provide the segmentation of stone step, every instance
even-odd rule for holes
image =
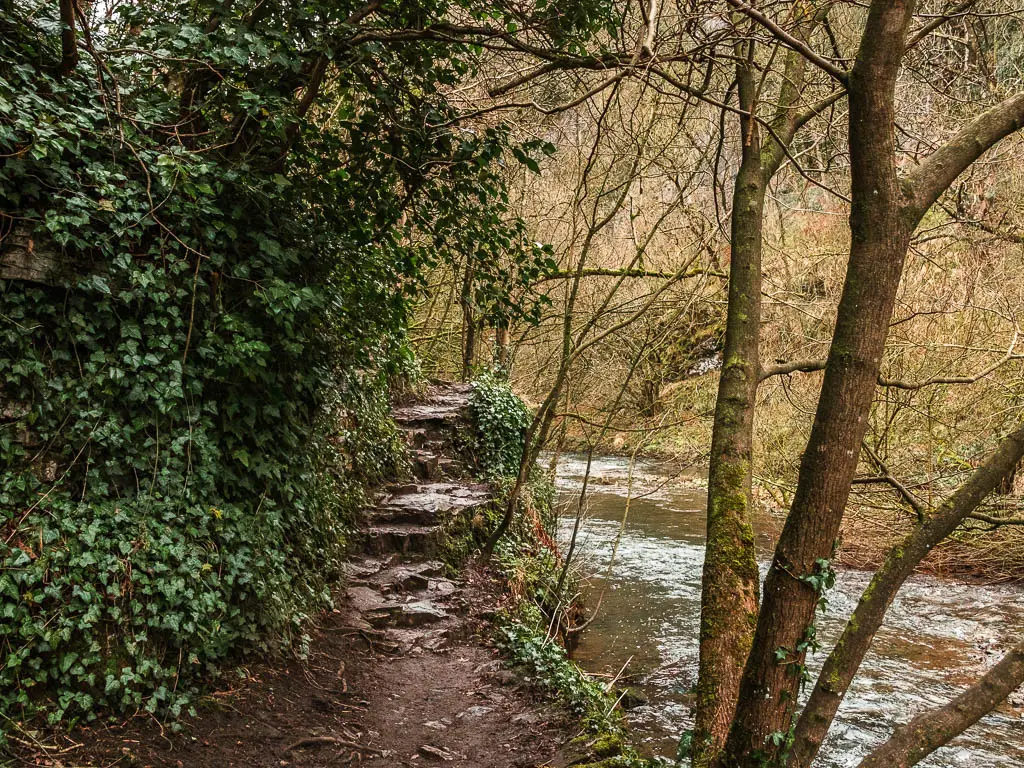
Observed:
[[[398,429],[405,444],[411,449],[423,448],[428,440],[430,440],[430,433],[425,428],[405,427],[398,423]]]
[[[364,618],[372,625],[379,628],[387,626],[400,627],[416,627],[439,622],[449,618],[449,614],[433,602],[425,600],[405,603],[387,603],[373,610],[363,613]]]
[[[433,560],[416,563],[397,565],[383,569],[363,579],[363,583],[367,584],[385,593],[426,591],[431,590],[436,593],[443,593],[445,588],[440,586],[440,582],[445,582],[449,580],[439,578],[444,571],[444,564],[440,561]]]
[[[411,458],[413,473],[417,478],[424,480],[432,480],[438,477],[439,471],[440,457],[435,453],[426,449],[413,449],[411,452]]]
[[[470,417],[468,402],[460,405],[439,405],[428,403],[418,403],[393,409],[392,416],[397,425],[406,429],[421,429],[440,432],[467,423]]]
[[[488,486],[480,484],[467,485],[458,483],[434,481],[402,486],[381,501],[369,516],[371,524],[377,525],[397,523],[409,523],[421,525],[429,525],[440,522],[450,515],[484,506],[492,501]]]
[[[441,525],[420,525],[409,523],[373,525],[364,531],[365,538],[364,551],[375,555],[391,553],[398,553],[404,556],[420,555],[430,557],[437,553],[442,535]]]
[[[438,478],[449,479],[455,479],[469,475],[465,465],[461,460],[445,457],[441,457],[438,461],[437,474]]]

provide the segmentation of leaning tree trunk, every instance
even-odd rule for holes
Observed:
[[[891,738],[861,762],[857,768],[910,768],[960,734],[993,709],[1024,682],[1024,641],[1012,649],[973,686],[945,705],[919,714],[910,721],[897,729]]]
[[[795,710],[805,656],[819,598],[811,578],[832,555],[856,467],[910,236],[902,217],[903,194],[895,166],[894,109],[895,84],[908,25],[912,17],[912,2],[896,0],[871,4],[864,36],[849,82],[851,175],[852,189],[850,260],[814,423],[801,464],[796,492],[764,586],[764,598],[750,655],[744,672],[738,706],[722,760],[722,765],[755,768],[778,759]]]
[[[810,768],[821,746],[842,701],[874,638],[884,619],[887,610],[905,581],[934,547],[944,539],[1011,473],[1024,455],[1024,423],[1004,438],[985,462],[942,504],[898,544],[894,546],[864,592],[833,650],[825,662],[809,699],[796,725],[794,740],[787,764],[788,768]]]

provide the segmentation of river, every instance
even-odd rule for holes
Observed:
[[[637,461],[629,494],[629,460],[603,456],[594,459],[588,489],[588,511],[579,534],[579,547],[589,608],[601,604],[595,618],[582,633],[573,658],[591,673],[615,674],[625,665],[627,677],[648,698],[648,703],[629,711],[628,718],[639,745],[647,754],[674,757],[679,733],[693,726],[686,695],[696,678],[701,569],[704,555],[706,483],[697,472],[679,473],[652,461]],[[816,765],[822,768],[849,768],[916,711],[946,702],[1024,633],[1024,589],[1016,586],[985,586],[916,575],[905,584],[844,702]],[[1021,768],[1024,764],[1024,702],[1019,692],[1011,701],[920,764],[932,768]],[[819,628],[823,650],[808,661],[813,676],[867,583],[869,573],[841,569]],[[586,464],[583,456],[564,456],[559,464],[557,480],[564,511],[559,533],[564,551],[572,529],[572,516]],[[632,495],[628,517],[610,570],[609,563],[626,504]],[[769,557],[768,541],[760,538],[762,577]]]

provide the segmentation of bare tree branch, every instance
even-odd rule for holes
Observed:
[[[935,385],[956,385],[976,383],[1010,361],[1024,359],[1024,355],[1014,353],[1020,331],[1016,331],[1006,354],[1001,358],[974,375],[966,376],[939,376],[917,381],[890,379],[880,375],[877,380],[879,386],[912,391]],[[776,365],[763,367],[759,379],[763,381],[771,377],[799,372],[813,372],[824,370],[826,365],[826,359],[805,359],[790,361],[777,361]]]
[[[587,268],[579,272],[575,270],[562,270],[549,273],[541,278],[538,283],[559,279],[568,279],[575,278],[577,274],[581,277],[621,277],[667,279],[676,280],[702,276],[710,276],[725,279],[727,275],[719,271],[702,268],[689,270],[681,274],[677,272],[656,271],[640,269]]]
[[[862,442],[862,448],[882,474],[881,479],[895,489],[903,499],[915,512],[919,522],[923,522],[927,511],[925,504],[892,474],[885,463],[866,442]]]
[[[739,0],[726,0],[730,5],[755,21],[766,29],[775,37],[788,47],[800,53],[810,62],[824,71],[844,87],[848,84],[849,73],[814,51],[810,46],[795,37],[758,10]]]
[[[946,704],[921,713],[902,726],[898,727],[889,740],[870,754],[859,764],[859,768],[901,768],[914,765],[959,735],[998,705],[1024,682],[1024,642],[1021,642],[1005,654],[1003,658],[972,686]]]
[[[1024,92],[1019,92],[987,110],[966,125],[945,144],[926,158],[919,167],[907,176],[903,183],[909,198],[903,209],[909,224],[916,225],[928,210],[964,170],[977,160],[998,141],[1024,127]]]
[[[961,15],[979,1],[977,0],[964,0],[947,11],[926,23],[922,28],[912,35],[905,46],[906,50],[912,49],[935,30],[955,17]]]

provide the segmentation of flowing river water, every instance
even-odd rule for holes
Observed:
[[[639,689],[648,701],[627,714],[640,747],[650,755],[674,756],[679,735],[692,725],[687,693],[696,677],[701,568],[704,555],[706,483],[696,472],[680,475],[657,463],[637,460],[629,483],[629,459],[596,456],[592,463],[586,513],[578,538],[578,551],[587,579],[587,606],[600,606],[594,619],[583,631],[572,657],[590,672],[615,675],[625,666],[624,680]],[[904,586],[844,702],[816,766],[838,768],[853,766],[898,725],[922,709],[945,703],[1024,633],[1024,589],[1016,586],[985,586],[916,575]],[[921,764],[933,768],[1023,768],[1024,760],[1024,698],[1019,690],[1010,701]],[[818,623],[823,649],[808,662],[813,677],[868,581],[869,573],[843,569],[828,596],[828,610]],[[586,466],[583,456],[564,456],[559,463],[557,482],[564,507],[559,534],[564,552],[572,531],[575,507]],[[621,526],[627,497],[631,497],[627,519],[612,562],[612,551]],[[760,557],[763,577],[769,555],[768,542],[762,539]]]

